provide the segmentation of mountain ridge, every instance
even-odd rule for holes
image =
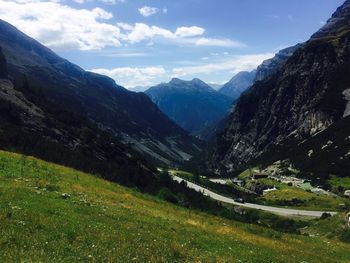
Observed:
[[[231,115],[228,127],[218,141],[212,159],[208,161],[211,169],[217,172],[224,171],[232,171],[246,167],[248,162],[264,154],[271,146],[280,144],[287,139],[294,138],[298,143],[326,129],[339,120],[343,118],[347,103],[343,93],[350,87],[349,71],[350,67],[350,30],[344,33],[342,29],[339,35],[324,39],[312,38],[307,42],[298,47],[288,59],[277,68],[277,72],[262,80],[255,83],[238,101],[234,111]],[[345,4],[347,15],[349,10]],[[340,13],[339,8],[335,14]]]
[[[156,105],[169,117],[186,130],[195,135],[200,135],[202,130],[218,122],[227,116],[232,104],[232,99],[216,91],[203,81],[198,79],[194,79],[190,81],[186,81],[175,78],[168,83],[163,83],[156,86],[152,87],[145,92]]]
[[[234,76],[231,80],[222,86],[219,90],[219,92],[223,94],[233,98],[234,100],[238,99],[241,94],[245,91],[253,84],[256,77],[256,75],[257,71],[255,69],[254,71],[248,72],[249,71],[244,71],[240,72]]]
[[[0,20],[0,45],[7,60],[8,70],[17,87],[23,86],[25,79],[32,86],[39,88],[42,92],[41,96],[49,98],[51,102],[58,104],[67,110],[78,113],[86,117],[101,129],[107,131],[123,142],[130,145],[153,162],[180,163],[184,161],[183,152],[190,156],[198,151],[198,147],[194,147],[191,142],[200,146],[199,142],[192,138],[181,128],[174,123],[157,108],[144,93],[133,93],[118,85],[108,77],[86,71],[64,59],[58,56],[52,51],[21,32],[7,22]]]

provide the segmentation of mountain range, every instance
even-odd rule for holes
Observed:
[[[257,74],[257,80],[253,86],[239,98],[236,105],[235,109],[230,116],[226,130],[218,139],[212,156],[208,162],[212,170],[218,173],[243,169],[255,160],[264,159],[267,153],[271,162],[283,158],[292,160],[297,167],[307,166],[307,174],[311,176],[326,165],[319,162],[329,160],[323,176],[331,174],[342,175],[349,175],[349,148],[346,136],[335,128],[341,126],[343,131],[348,130],[349,103],[350,73],[350,1],[348,0],[338,9],[324,27],[316,33],[305,43],[293,47],[284,61],[278,63],[270,62],[274,69],[266,76]],[[319,142],[324,153],[320,154],[315,142]],[[291,153],[281,155],[282,151]]]
[[[145,94],[131,92],[118,85],[110,78],[86,71],[64,59],[4,21],[0,21],[0,72],[1,126],[0,140],[2,149],[10,149],[87,171],[97,173],[116,181],[121,181],[126,184],[147,185],[151,180],[153,168],[148,164],[179,164],[199,152],[202,143],[191,136],[162,113]]]
[[[168,83],[163,83],[156,86],[152,87],[145,92],[160,109],[164,113],[184,129],[192,134],[200,137],[202,132],[216,124],[228,115],[232,107],[233,99],[220,93],[199,79],[194,79],[191,81],[186,81],[175,78]]]
[[[235,100],[239,98],[242,93],[246,90],[253,84],[256,77],[256,75],[257,71],[255,69],[254,71],[248,72],[246,71],[240,72],[233,77],[230,81],[222,86],[219,90],[219,92],[232,98]]]

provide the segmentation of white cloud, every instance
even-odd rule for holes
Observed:
[[[193,27],[180,27],[176,29],[175,34],[176,37],[180,37],[181,38],[186,37],[190,37],[202,35],[205,31],[205,29],[195,26],[191,26]]]
[[[167,14],[168,13],[168,9],[167,8],[163,8],[162,11],[163,14]]]
[[[131,26],[126,30],[129,31],[125,36],[125,40],[130,41],[128,42],[135,43],[140,42],[144,40],[151,39],[155,37],[162,37],[168,39],[172,39],[174,38],[174,34],[169,30],[155,26],[148,26],[147,24],[141,23],[137,23],[133,26]],[[124,26],[124,30],[128,27]]]
[[[127,1],[125,0],[99,0],[97,1],[103,2],[109,4],[126,3],[125,2]]]
[[[65,49],[75,49],[86,50],[101,49],[107,46],[120,46],[120,29],[116,26],[102,22],[113,18],[112,14],[100,8],[95,8],[91,10],[83,9],[75,9],[59,3],[49,2],[32,1],[28,0],[24,3],[20,3],[11,1],[0,0],[0,17],[17,27],[25,33],[38,40],[49,47]]]
[[[246,46],[242,43],[241,42],[228,39],[223,39],[205,38],[199,38],[199,39],[195,41],[195,45],[198,46],[208,46],[227,47],[233,47],[237,48],[241,47],[245,47]]]
[[[125,0],[96,0],[98,1],[106,4],[110,4],[113,5],[119,3],[124,3],[127,1]],[[81,4],[88,2],[90,2],[93,0],[72,0],[75,2]],[[58,0],[56,1],[61,1],[59,0]]]
[[[156,26],[150,26],[146,24],[142,23],[137,23],[134,25],[123,23],[118,23],[117,25],[126,32],[123,32],[123,39],[131,43],[136,43],[147,40],[150,40],[154,38],[161,38],[169,40],[175,43],[180,44],[200,46],[208,46],[227,47],[236,48],[245,47],[245,45],[238,41],[227,39],[205,38],[200,36],[204,34],[205,30],[204,28],[196,26],[186,27],[179,27],[173,32],[167,29]]]
[[[101,74],[106,75],[114,79],[118,84],[123,86],[127,88],[131,88],[139,86],[147,86],[152,85],[152,81],[157,78],[159,78],[166,74],[166,70],[160,66],[155,67],[134,67],[136,68],[128,67],[124,67],[112,69],[102,69],[104,68],[97,69],[93,69],[90,71]]]
[[[264,54],[242,55],[243,56],[226,57],[220,61],[204,64],[205,59],[202,64],[191,66],[178,67],[167,71],[163,66],[147,67],[124,67],[112,69],[92,69],[91,71],[108,76],[114,79],[118,84],[130,89],[139,86],[150,86],[154,85],[162,80],[169,79],[172,77],[185,77],[192,78],[201,75],[211,75],[217,73],[225,73],[229,72],[230,74],[234,75],[241,71],[250,71],[255,69],[265,60],[274,56],[273,52]]]
[[[129,31],[133,30],[133,26],[129,24],[121,22],[119,22],[118,21],[117,26],[124,30]]]
[[[108,47],[115,47],[147,41],[147,46],[156,43],[156,40],[165,40],[169,43],[180,45],[203,46],[234,47],[241,47],[245,45],[235,40],[226,39],[208,38],[203,36],[205,29],[198,26],[183,26],[179,27],[173,31],[168,29],[153,25],[149,25],[142,23],[136,23],[132,25],[125,23],[112,21],[113,14],[101,8],[87,9],[77,9],[64,4],[58,0],[0,0],[0,17],[18,28],[25,33],[39,41],[45,45],[55,49],[92,50],[98,50]],[[116,1],[121,2],[125,0],[100,0],[98,1],[112,2]],[[73,0],[79,2],[90,1],[92,0]]]
[[[151,16],[159,12],[159,9],[155,7],[144,6],[144,7],[138,9],[139,12],[142,16],[147,17]]]
[[[237,74],[238,72],[245,71],[249,71],[254,69],[258,66],[265,60],[274,56],[274,53],[265,53],[267,54],[262,54],[246,55],[230,57],[231,58],[225,58],[225,60],[218,61],[214,63],[202,64],[195,66],[182,67],[174,68],[172,72],[174,77],[181,77],[190,75],[203,74],[212,74],[215,72],[220,72],[229,71],[233,74]]]
[[[186,27],[179,27],[173,32],[167,29],[156,26],[150,26],[146,24],[142,23],[136,23],[134,26],[129,24],[123,23],[116,24],[121,28],[126,31],[128,31],[124,33],[124,39],[132,43],[137,43],[146,40],[152,39],[156,37],[161,37],[165,39],[172,40],[187,38],[187,40],[192,42],[197,40],[195,39],[192,40],[188,37],[193,37],[201,35],[205,32],[205,29],[196,26]]]

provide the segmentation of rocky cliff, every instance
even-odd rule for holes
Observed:
[[[292,56],[295,51],[300,47],[301,47],[301,44],[297,44],[297,45],[290,47],[284,49],[278,52],[273,58],[265,60],[257,69],[255,75],[255,77],[254,81],[259,81],[263,80],[277,72],[280,67],[286,62],[288,58]]]
[[[2,52],[1,46],[0,48],[0,78],[7,78],[8,74],[7,69],[7,65],[6,60]]]
[[[262,155],[272,146],[281,144],[288,139],[300,142],[324,130],[347,115],[349,106],[347,96],[350,85],[350,27],[348,23],[350,17],[349,0],[343,6],[339,8],[327,25],[318,32],[306,43],[298,47],[288,59],[277,68],[275,73],[254,84],[251,89],[240,98],[233,113],[231,114],[228,127],[217,141],[213,156],[209,161],[209,165],[215,172],[236,170],[245,167],[248,162]]]

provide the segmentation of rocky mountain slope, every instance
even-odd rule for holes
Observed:
[[[157,108],[145,94],[131,92],[119,86],[110,78],[93,73],[87,72],[66,60],[61,58],[47,48],[22,33],[6,22],[0,20],[0,45],[7,61],[9,74],[15,87],[30,86],[31,91],[24,90],[23,92],[27,97],[31,96],[39,108],[51,104],[57,105],[56,109],[62,109],[82,116],[101,130],[109,133],[120,141],[129,145],[150,160],[169,164],[182,162],[198,151],[197,142],[182,129],[174,123]]]
[[[330,178],[330,175],[335,175],[343,177],[350,176],[350,116],[341,119],[333,124],[325,130],[316,134],[310,138],[301,142],[297,142],[296,140],[288,140],[282,145],[277,145],[272,148],[259,159],[259,164],[268,165],[277,160],[283,160],[288,159],[291,165],[301,172],[301,175],[313,180],[317,185],[326,183],[326,180]]]
[[[260,156],[272,147],[283,144],[287,140],[296,143],[309,139],[321,132],[348,115],[349,103],[348,97],[350,85],[350,28],[349,24],[350,18],[350,1],[347,0],[337,11],[324,27],[307,42],[301,46],[277,69],[276,73],[255,83],[250,90],[243,95],[237,103],[234,112],[230,115],[229,126],[218,140],[213,156],[209,162],[209,166],[216,172],[225,171],[231,171],[245,167],[248,162]]]
[[[301,44],[297,44],[297,45],[280,50],[273,58],[265,60],[257,69],[255,74],[255,78],[254,81],[259,81],[263,80],[277,72],[280,67],[286,62],[288,58],[292,56],[297,49],[301,47]]]
[[[109,133],[101,130],[92,122],[77,113],[65,109],[45,97],[37,88],[26,83],[21,86],[16,86],[6,73],[6,62],[2,53],[0,53],[0,74],[3,78],[0,78],[0,148],[40,157],[46,160],[66,165],[97,174],[109,180],[118,182],[128,186],[137,187],[143,190],[150,190],[157,184],[152,167],[147,165],[133,150],[121,143]]]
[[[250,72],[244,71],[237,74],[227,83],[221,88],[220,88],[219,92],[234,99],[234,100],[238,99],[241,94],[248,88],[253,84],[256,76],[256,72],[255,70]]]
[[[168,83],[164,83],[146,90],[146,93],[159,108],[170,118],[186,130],[195,135],[199,135],[207,128],[217,123],[228,115],[232,105],[233,100],[225,95],[221,94],[199,79],[194,79],[191,81],[185,81],[178,79],[173,79]]]

